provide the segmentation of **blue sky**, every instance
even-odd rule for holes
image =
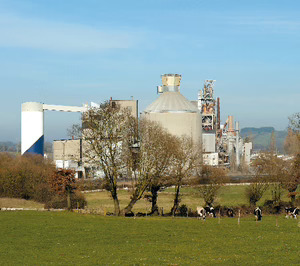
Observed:
[[[0,0],[0,88],[1,92],[0,117],[0,141],[10,140],[16,142],[20,140],[21,103],[29,101],[43,102],[48,104],[81,105],[86,102],[102,102],[112,97],[116,99],[128,99],[132,96],[139,101],[140,112],[156,99],[156,86],[161,84],[160,75],[166,73],[182,73],[181,93],[191,100],[196,100],[198,91],[202,87],[205,79],[216,79],[215,96],[221,97],[221,119],[225,122],[227,115],[233,115],[240,123],[241,127],[250,127],[272,126],[279,130],[287,128],[288,116],[299,111],[300,89],[300,1],[296,0],[244,0],[208,0],[204,1],[174,0],[138,0],[134,1],[66,0]],[[79,121],[79,114],[54,112],[45,112],[45,136],[48,141],[67,137],[67,128]]]

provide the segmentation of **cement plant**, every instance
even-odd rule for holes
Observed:
[[[229,114],[225,123],[221,123],[221,101],[219,97],[215,98],[215,80],[205,80],[203,88],[199,90],[197,100],[190,101],[183,95],[185,90],[180,87],[182,76],[178,74],[165,74],[161,76],[163,85],[157,86],[157,90],[158,98],[140,114],[150,120],[158,122],[171,133],[177,136],[181,136],[185,135],[191,137],[195,143],[201,144],[203,156],[203,163],[209,165],[216,167],[229,167],[233,162],[236,168],[241,164],[249,166],[252,147],[252,142],[244,142],[240,135],[239,121],[234,121],[234,116]],[[44,111],[79,112],[83,113],[90,108],[100,106],[95,103],[82,106],[64,106],[44,104],[36,102],[27,102],[22,104],[21,133],[21,154],[31,153],[44,155]],[[76,176],[80,178],[88,178],[89,167],[83,163],[84,152],[82,146],[82,140],[73,138],[65,140],[55,140],[53,143],[53,158],[57,168],[64,168],[76,170]],[[127,108],[131,110],[132,116],[138,119],[138,100],[117,100],[110,98],[111,105],[118,104],[123,108]],[[92,177],[101,177],[101,172]]]

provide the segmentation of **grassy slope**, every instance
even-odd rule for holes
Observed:
[[[28,200],[12,198],[0,198],[0,208],[4,208],[2,207],[9,208],[40,208],[40,209],[44,208],[44,204]]]
[[[230,207],[249,204],[245,195],[245,190],[246,186],[224,186],[221,187],[216,200],[215,205],[230,206]],[[90,193],[84,194],[88,202],[88,208],[95,209],[110,211],[113,212],[113,203],[110,196],[108,192],[97,192],[95,193]],[[200,197],[198,193],[196,188],[183,188],[181,191],[182,195],[182,199],[181,203],[186,205],[194,210],[195,210],[197,206],[203,206],[203,201]],[[159,207],[164,207],[165,212],[169,212],[172,206],[174,197],[174,188],[169,188],[162,192],[159,193],[158,202]],[[151,205],[147,200],[141,199],[134,207],[133,211],[139,211],[143,212],[150,211]],[[119,196],[121,207],[122,209],[129,202],[130,194],[128,191],[121,190],[119,192]],[[262,206],[266,199],[271,199],[271,194],[270,189],[264,194],[262,199],[257,203]],[[290,201],[287,197],[287,191],[284,191],[282,199],[284,201]]]
[[[264,217],[262,222],[256,223],[253,218],[242,218],[240,228],[237,224],[237,219],[225,218],[218,225],[218,219],[209,219],[205,222],[192,218],[139,218],[107,217],[69,213],[37,212],[28,211],[26,212],[0,212],[0,263],[12,265],[21,264],[35,265],[44,264],[120,264],[124,265],[143,264],[148,265],[205,264],[231,264],[235,263],[244,265],[267,264],[295,265],[300,263],[299,253],[300,233],[299,222],[293,219],[289,220],[279,217],[279,227],[275,226],[275,217]]]
[[[219,204],[223,206],[231,207],[244,205],[248,205],[247,199],[245,196],[245,186],[224,186],[220,188],[215,204],[215,206]],[[113,210],[113,202],[108,192],[104,191],[105,192],[88,193],[84,194],[88,202],[88,209],[97,209],[97,211],[104,212],[104,210],[112,212]],[[203,206],[203,201],[200,197],[196,188],[182,188],[181,192],[182,198],[181,204],[184,204],[196,211],[196,206]],[[21,199],[5,198],[0,198],[0,208],[5,207],[28,208],[43,208],[43,204],[32,201],[29,201]],[[159,193],[158,202],[159,207],[163,207],[165,212],[169,212],[172,206],[174,197],[174,188],[169,188],[162,192]],[[151,203],[144,199],[140,199],[134,207],[133,211],[150,212]],[[118,190],[121,208],[124,208],[129,201],[131,192],[123,190]],[[266,199],[271,199],[271,193],[269,189],[258,203],[261,207]],[[287,191],[284,191],[282,199],[284,201],[290,201],[287,197]],[[298,190],[300,191],[300,186]]]

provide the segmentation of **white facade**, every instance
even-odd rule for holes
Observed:
[[[252,142],[248,142],[250,143],[245,143],[243,146],[243,151],[245,163],[248,165],[250,165],[251,153],[252,147],[253,149],[252,144]]]
[[[218,161],[219,157],[218,158],[218,153],[204,153],[203,156],[203,163],[206,165],[216,166],[218,165]]]
[[[210,153],[215,153],[216,149],[215,150],[216,136],[214,133],[202,133],[202,148],[203,152]]]

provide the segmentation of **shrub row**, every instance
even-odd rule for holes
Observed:
[[[36,155],[14,156],[4,153],[0,153],[0,197],[4,197],[19,198],[29,200],[33,200],[38,202],[45,203],[46,208],[67,208],[67,197],[65,194],[59,193],[53,189],[53,182],[56,182],[55,176],[57,172],[54,165],[50,161],[46,160],[41,156]],[[82,208],[87,204],[82,194],[75,189],[71,196],[71,206],[74,208],[80,207]]]

